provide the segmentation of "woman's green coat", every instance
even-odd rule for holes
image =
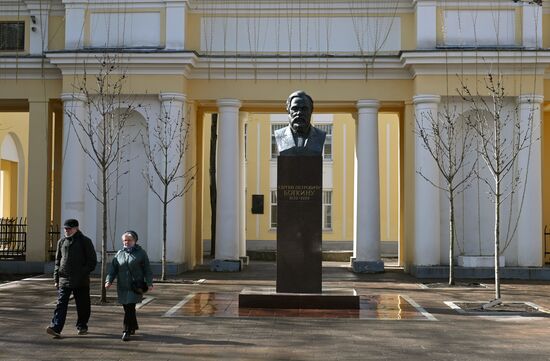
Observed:
[[[118,251],[113,260],[108,274],[106,278],[106,282],[112,283],[116,276],[117,282],[118,303],[122,304],[137,303],[143,301],[143,296],[139,294],[135,293],[131,290],[132,276],[134,280],[144,279],[148,286],[152,287],[152,272],[147,254],[137,243],[130,252],[123,250]]]

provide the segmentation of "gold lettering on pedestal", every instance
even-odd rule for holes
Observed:
[[[316,185],[281,185],[277,189],[283,193],[279,193],[281,198],[286,200],[293,201],[309,201],[317,192],[321,190],[321,187]]]

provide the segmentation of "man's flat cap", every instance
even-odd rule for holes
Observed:
[[[79,225],[79,224],[78,220],[74,219],[66,219],[64,223],[64,227],[69,227],[73,228],[74,227],[78,227]]]

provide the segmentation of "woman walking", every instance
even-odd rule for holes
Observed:
[[[113,260],[105,282],[105,287],[109,288],[116,276],[117,282],[117,286],[118,302],[123,305],[124,311],[123,331],[122,338],[123,341],[128,341],[135,331],[139,329],[136,314],[136,303],[140,303],[143,299],[143,292],[153,287],[152,280],[152,274],[148,256],[144,249],[137,244],[138,236],[136,232],[130,230],[123,233],[122,238],[123,249],[119,250]]]

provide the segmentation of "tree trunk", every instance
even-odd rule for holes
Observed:
[[[101,242],[102,246],[101,255],[101,273],[100,278],[101,290],[101,294],[100,303],[106,303],[107,301],[105,284],[107,265],[106,253],[107,237],[107,208],[108,202],[107,187],[106,189],[107,183],[106,177],[107,175],[107,170],[104,169],[102,172],[102,238]]]
[[[501,299],[500,280],[500,267],[499,260],[500,238],[500,195],[500,180],[496,180],[495,197],[495,214],[494,237],[494,259],[495,271],[494,269],[495,277],[495,299]]]
[[[166,280],[166,259],[167,237],[167,205],[168,189],[168,185],[165,184],[164,187],[163,211],[163,232],[162,255],[162,263],[161,278],[163,281]]]
[[[454,216],[454,196],[451,184],[449,186],[449,243],[450,241],[449,250],[449,285],[455,285],[454,274],[454,245],[455,241],[454,232],[455,221]]]
[[[210,193],[211,215],[211,242],[210,255],[213,259],[215,257],[216,239],[216,215],[217,199],[216,176],[216,161],[217,139],[217,125],[218,113],[213,113],[211,119],[212,120],[211,127],[210,152],[210,167],[209,171],[210,175]]]

